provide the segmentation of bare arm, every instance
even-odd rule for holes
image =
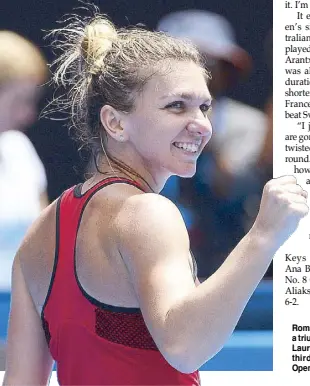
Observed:
[[[214,275],[197,287],[193,281],[188,264],[189,242],[187,232],[180,214],[173,204],[163,197],[152,195],[141,195],[128,200],[127,207],[118,224],[120,231],[119,244],[122,255],[130,273],[145,321],[155,342],[165,358],[172,366],[183,372],[191,372],[197,369],[207,360],[213,356],[221,349],[237,323],[246,304],[269,265],[275,252],[287,237],[295,230],[300,218],[306,214],[305,198],[300,195],[296,183],[287,186],[273,185],[266,194],[270,199],[262,200],[263,210],[258,219],[256,225],[251,231],[238,245]],[[292,196],[296,202],[292,206],[290,201]]]
[[[50,354],[47,344],[39,315],[35,307],[25,282],[22,271],[18,255],[14,261],[12,277],[12,291],[11,306],[8,335],[6,369],[3,386],[14,385],[47,385],[52,370],[53,360]]]
[[[42,210],[46,208],[49,204],[49,201],[47,191],[43,191],[45,192],[41,193],[40,198],[40,209]]]
[[[216,354],[223,346],[233,331],[248,301],[267,269],[276,250],[256,235],[249,233],[240,242],[226,260],[224,264],[208,279],[201,284],[185,297],[171,307],[166,319],[166,323],[173,331],[176,346],[175,351],[180,357],[179,362],[183,364],[183,372],[190,372],[197,369]]]

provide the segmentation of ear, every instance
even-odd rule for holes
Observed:
[[[125,131],[121,125],[120,123],[121,119],[120,113],[115,109],[109,105],[105,105],[101,108],[100,113],[100,120],[107,133],[115,140],[120,142],[124,142],[127,138]]]

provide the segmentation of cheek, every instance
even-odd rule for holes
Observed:
[[[158,127],[156,119],[153,119],[149,117],[139,117],[131,122],[130,127],[130,136],[131,142],[135,145],[139,146],[141,145],[145,146],[146,144],[150,144],[154,143],[154,141],[158,139]]]
[[[130,141],[139,153],[146,156],[154,156],[159,155],[163,156],[169,152],[170,154],[171,145],[174,140],[179,134],[181,130],[182,124],[177,117],[172,117],[160,110],[147,113],[138,114],[128,122],[128,127],[130,135]]]

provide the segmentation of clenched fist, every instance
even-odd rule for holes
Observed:
[[[253,227],[260,234],[270,239],[280,247],[292,234],[298,226],[300,219],[306,216],[309,210],[307,203],[307,193],[301,186],[297,184],[297,179],[293,176],[284,176],[269,181],[264,188],[261,202],[259,212]]]

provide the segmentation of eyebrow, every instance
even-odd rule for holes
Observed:
[[[171,93],[170,93],[161,97],[160,99],[164,99],[170,97],[178,97],[182,99],[188,100],[201,99],[211,103],[212,101],[212,97],[209,95],[199,95],[194,93],[188,92],[173,92]]]

